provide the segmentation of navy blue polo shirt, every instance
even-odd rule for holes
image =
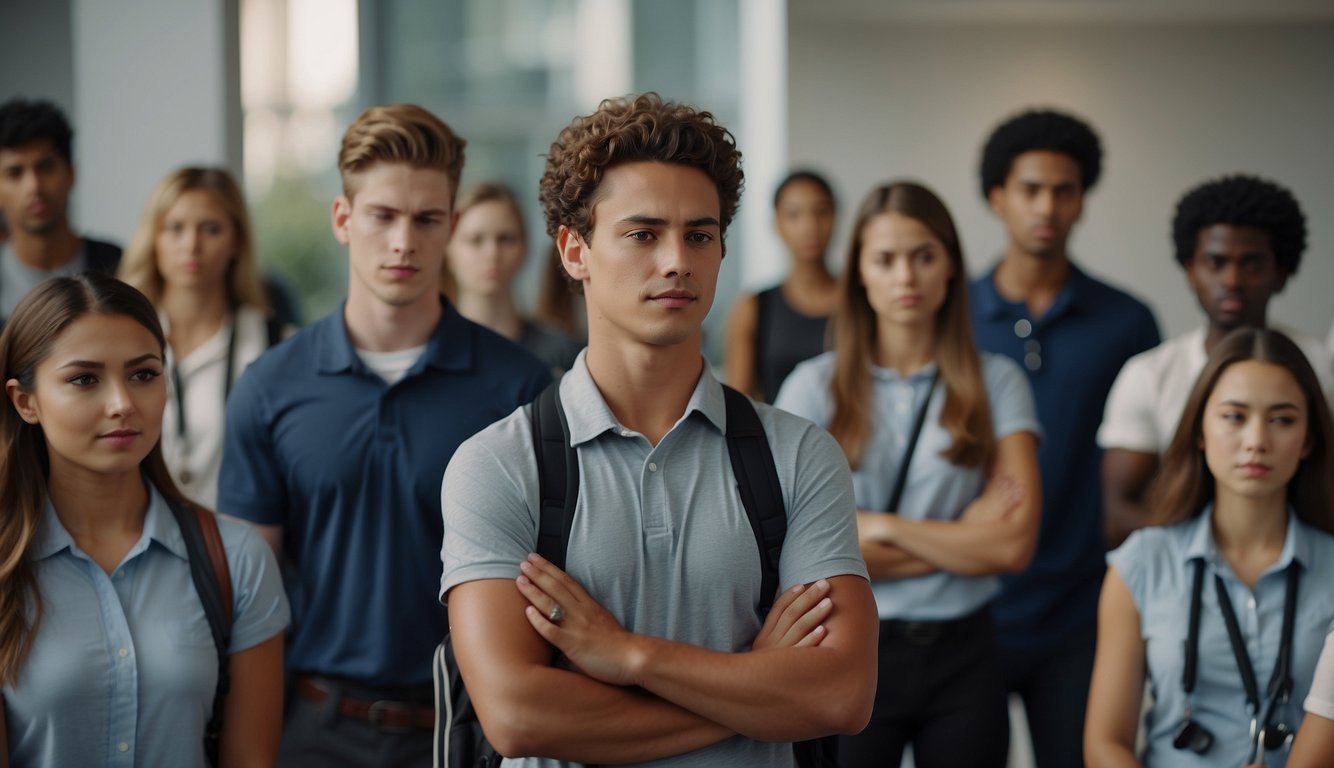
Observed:
[[[1043,506],[1038,546],[1032,564],[1023,572],[1002,577],[1002,591],[992,606],[1001,648],[1039,651],[1094,637],[1100,583],[1106,570],[1101,505],[1101,452],[1095,440],[1108,393],[1125,360],[1160,343],[1160,335],[1152,313],[1144,303],[1126,293],[1086,275],[1072,264],[1069,278],[1046,313],[1035,320],[1022,302],[1007,302],[995,291],[994,270],[970,285],[970,308],[978,348],[1007,356],[1018,362],[1028,375],[1044,434],[1038,453],[1043,497]]]
[[[219,511],[261,524],[284,526],[284,549],[291,566],[287,581],[294,614],[285,661],[292,671],[349,678],[373,685],[394,686],[430,684],[432,652],[446,632],[446,613],[437,598],[443,530],[439,495],[444,469],[461,442],[535,397],[551,378],[546,366],[506,339],[466,319],[444,301],[444,315],[421,356],[401,380],[391,386],[361,362],[348,337],[342,308],[268,351],[245,371],[229,397],[218,503]]]

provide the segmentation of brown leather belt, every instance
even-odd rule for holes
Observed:
[[[435,723],[435,712],[433,703],[410,702],[381,699],[372,700],[341,695],[336,684],[329,683],[307,676],[297,676],[295,682],[295,692],[313,703],[322,705],[332,696],[338,696],[337,713],[342,716],[367,723],[385,732],[403,732],[418,729],[432,730]]]

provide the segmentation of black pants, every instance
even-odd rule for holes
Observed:
[[[336,699],[331,697],[321,704],[289,693],[278,764],[282,768],[426,768],[432,767],[433,733],[429,730],[386,731],[365,722],[341,716],[336,711]],[[347,694],[359,698],[398,698],[431,701],[428,686],[425,692],[416,692],[410,697],[399,694],[384,695],[367,689],[347,688]]]
[[[906,744],[911,743],[917,768],[1004,768],[1008,754],[1009,730],[1005,686],[996,658],[994,631],[987,608],[964,618],[945,622],[906,622],[887,620],[880,622],[878,685],[870,724],[858,735],[839,739],[839,763],[846,768],[898,768]]]
[[[1032,651],[1001,650],[999,654],[1009,690],[1021,696],[1029,724],[1036,766],[1040,768],[1078,768],[1083,765],[1082,737],[1097,635],[1084,635],[1057,648]]]

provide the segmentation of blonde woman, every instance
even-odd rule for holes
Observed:
[[[187,167],[175,171],[160,182],[149,199],[138,228],[122,260],[118,276],[145,294],[156,307],[168,340],[168,402],[164,418],[163,453],[173,478],[186,495],[209,509],[215,508],[222,451],[225,400],[242,370],[282,335],[282,328],[271,321],[267,295],[258,273],[249,219],[241,190],[228,171],[219,168]]]

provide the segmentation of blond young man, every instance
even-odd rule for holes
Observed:
[[[344,192],[332,204],[333,235],[348,249],[349,295],[341,308],[262,356],[240,379],[229,400],[218,509],[254,522],[289,565],[289,590],[297,607],[286,664],[293,680],[281,756],[283,766],[429,766],[433,715],[430,666],[433,649],[447,629],[445,612],[425,588],[439,573],[434,553],[442,534],[437,504],[442,471],[461,441],[535,396],[550,378],[544,366],[508,341],[459,315],[438,292],[438,278],[456,216],[454,204],[465,143],[434,115],[415,105],[371,107],[347,129],[339,157]]]

